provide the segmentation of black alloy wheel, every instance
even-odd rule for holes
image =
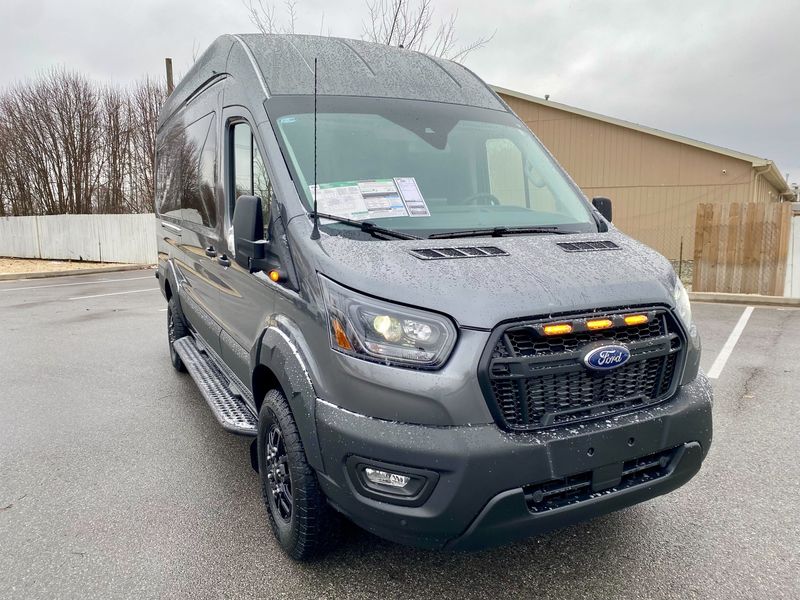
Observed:
[[[288,457],[281,431],[277,424],[273,423],[269,429],[265,451],[267,470],[266,474],[270,491],[270,504],[274,514],[286,522],[290,522],[293,510],[292,483],[291,475],[288,464]]]

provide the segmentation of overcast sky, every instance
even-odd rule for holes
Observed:
[[[800,180],[800,0],[741,1],[731,0],[572,0],[433,0],[442,17],[459,8],[457,35],[464,42],[497,31],[489,45],[467,57],[466,64],[488,82],[538,96],[550,94],[550,99],[775,160],[792,183]],[[195,54],[203,51],[218,34],[253,31],[241,0],[0,0],[0,88],[52,65],[66,65],[99,79],[126,83],[146,74],[163,76],[163,57],[174,57],[177,72],[186,72]],[[345,37],[361,37],[365,0],[299,0],[298,33],[328,33]],[[277,15],[284,13],[278,0]]]

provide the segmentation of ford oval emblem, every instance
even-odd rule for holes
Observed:
[[[630,358],[631,354],[627,347],[620,345],[604,345],[591,350],[584,356],[583,361],[586,366],[592,370],[603,371],[613,369],[624,365]]]

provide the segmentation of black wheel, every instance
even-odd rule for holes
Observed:
[[[259,414],[257,445],[259,471],[263,497],[267,510],[271,527],[281,546],[288,555],[297,560],[306,560],[319,556],[334,546],[338,540],[341,527],[341,517],[328,504],[320,488],[314,471],[308,463],[296,425],[284,396],[279,390],[272,390],[266,395]]]
[[[175,369],[180,372],[186,372],[185,366],[174,348],[174,342],[179,339],[189,334],[188,328],[180,313],[177,308],[176,302],[173,296],[168,302],[167,313],[167,322],[170,359]]]

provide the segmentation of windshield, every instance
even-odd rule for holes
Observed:
[[[585,200],[526,127],[511,114],[500,111],[429,102],[387,99],[324,97],[318,98],[316,188],[314,184],[314,129],[313,98],[271,99],[268,108],[301,199],[310,211],[316,192],[319,212],[353,220],[377,222],[383,227],[419,236],[480,229],[537,227],[579,231],[597,231]],[[341,233],[348,227],[324,219],[328,233]]]

